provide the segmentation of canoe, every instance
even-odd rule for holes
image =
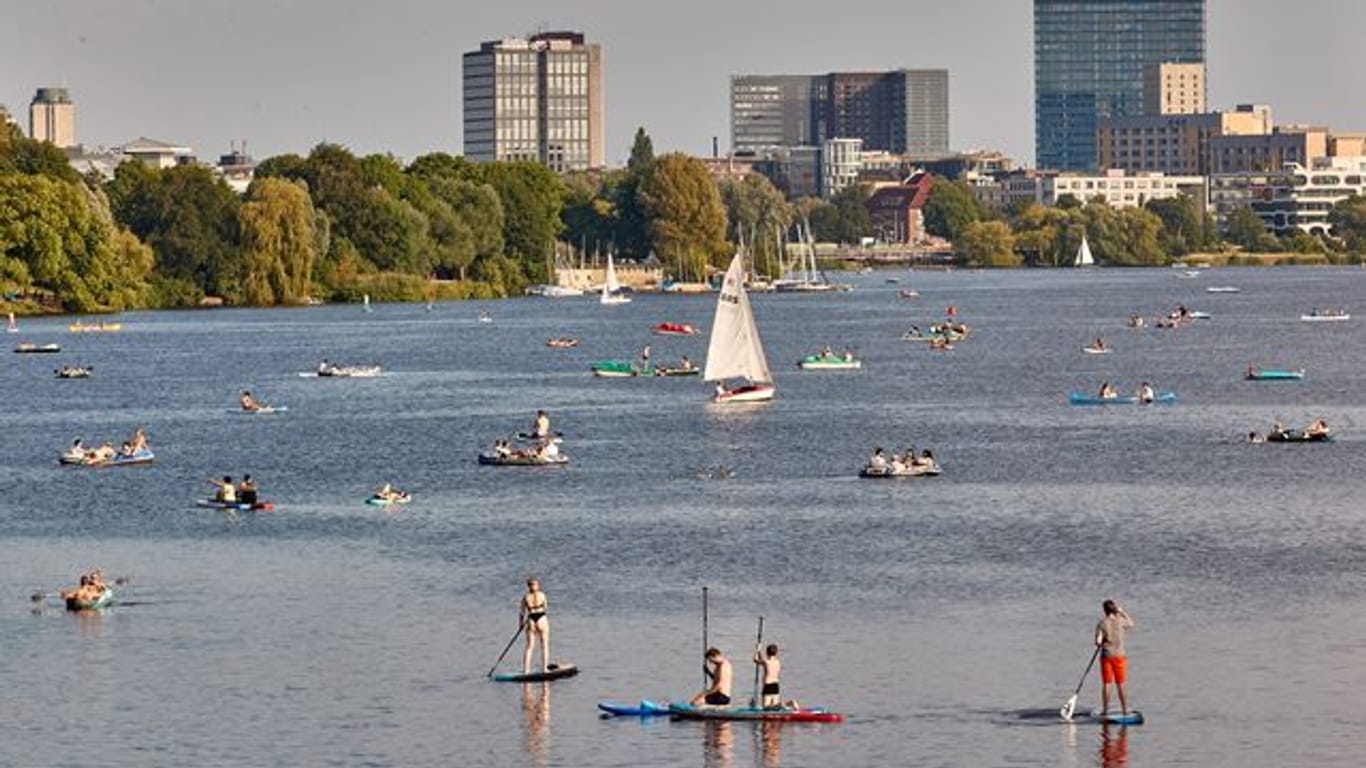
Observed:
[[[1332,434],[1311,434],[1303,430],[1290,430],[1281,432],[1272,432],[1267,434],[1266,441],[1280,443],[1304,443],[1333,442]]]
[[[35,343],[26,342],[18,345],[13,349],[14,353],[23,354],[58,353],[61,349],[60,345],[53,343],[44,344],[40,345]]]
[[[591,365],[591,371],[594,376],[608,378],[621,378],[645,375],[654,375],[655,369],[647,364],[642,367],[637,367],[635,363],[628,361],[610,360],[596,362]]]
[[[841,355],[809,355],[804,357],[797,363],[798,367],[804,370],[849,370],[861,368],[861,360],[855,358],[851,359]]]
[[[1112,398],[1101,398],[1093,394],[1074,392],[1069,394],[1069,401],[1071,405],[1078,406],[1136,405],[1140,402],[1138,397],[1134,395],[1122,395]],[[1161,404],[1172,404],[1176,402],[1178,396],[1173,391],[1156,392],[1154,403]]]
[[[665,702],[661,703],[643,699],[639,704],[623,704],[612,702],[599,702],[597,706],[606,716],[639,717],[661,716],[670,714],[669,704]]]
[[[550,457],[529,456],[524,454],[502,455],[490,451],[479,454],[478,463],[482,465],[497,466],[557,466],[569,464],[569,458],[562,454]]]
[[[67,609],[72,611],[99,610],[108,607],[112,602],[114,594],[112,588],[106,587],[99,597],[92,601],[84,601],[73,598],[67,598],[65,601]]]
[[[492,679],[496,682],[536,682],[549,681],[572,677],[578,674],[579,670],[575,664],[551,664],[547,672],[515,673],[497,674]]]
[[[1189,319],[1200,320],[1207,320],[1212,319],[1212,314],[1204,311],[1191,311],[1188,315]]]
[[[680,719],[701,720],[802,722],[838,723],[844,720],[842,715],[822,709],[803,708],[797,709],[782,708],[772,709],[741,707],[699,707],[683,704],[670,704],[669,711],[671,716]]]
[[[263,406],[254,410],[250,410],[241,408],[227,409],[228,414],[252,416],[255,415],[267,415],[277,413],[282,413],[288,411],[288,406]]]
[[[1304,369],[1298,370],[1269,370],[1251,371],[1244,377],[1248,380],[1299,380],[1304,378],[1305,374]]]
[[[1108,347],[1100,349],[1090,346],[1082,347],[1082,351],[1087,354],[1110,354],[1112,350]]]
[[[335,366],[330,368],[317,371],[315,376],[322,377],[355,378],[363,378],[378,377],[382,375],[382,368],[378,366]]]
[[[657,335],[677,335],[686,336],[695,335],[699,333],[698,329],[690,324],[682,323],[661,323],[652,327],[651,332]]]
[[[254,504],[250,504],[243,502],[225,502],[212,499],[200,499],[195,502],[197,507],[215,509],[226,511],[273,511],[275,507],[273,503],[269,502],[257,502]]]
[[[1233,294],[1242,292],[1240,288],[1233,286],[1212,286],[1206,288],[1206,293],[1217,294]]]
[[[886,479],[925,476],[938,476],[942,474],[942,468],[937,466],[916,466],[904,467],[898,471],[889,466],[881,469],[877,469],[865,466],[859,473],[860,478],[871,479]]]
[[[679,377],[700,375],[701,369],[694,367],[690,368],[680,368],[656,367],[653,374],[658,377]]]
[[[410,503],[411,499],[411,494],[406,493],[396,498],[390,499],[373,496],[366,499],[365,504],[373,506],[382,506],[401,505]]]

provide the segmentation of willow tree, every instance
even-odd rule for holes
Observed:
[[[239,228],[245,264],[243,296],[247,303],[261,305],[299,302],[309,295],[309,283],[319,240],[315,225],[317,218],[305,185],[280,178],[262,178],[253,182],[239,213]]]

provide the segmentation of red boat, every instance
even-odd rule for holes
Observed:
[[[686,336],[695,335],[699,333],[698,329],[690,324],[682,323],[660,323],[652,328],[652,333],[659,335],[679,335]]]

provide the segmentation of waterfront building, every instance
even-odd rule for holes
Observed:
[[[1034,169],[1030,168],[1010,171],[989,177],[977,179],[972,185],[973,194],[983,205],[998,211],[1015,210],[1032,203],[1044,204],[1044,180],[1058,176],[1058,171]]]
[[[819,146],[831,138],[854,138],[862,140],[863,150],[919,155],[946,154],[949,150],[949,95],[948,70],[941,69],[864,72],[833,72],[822,75],[732,75],[730,84],[731,142],[733,152],[761,152],[770,147]]]
[[[463,54],[464,154],[475,162],[537,160],[558,173],[604,167],[602,57],[600,45],[586,42],[583,34],[575,32],[547,32],[527,39],[513,38],[482,43],[479,49]]]
[[[1328,156],[1329,132],[1326,127],[1288,125],[1275,127],[1270,133],[1259,135],[1235,135],[1211,137],[1209,141],[1210,164],[1209,173],[1214,174],[1275,171],[1292,164],[1307,166],[1315,159]]]
[[[1047,206],[1055,206],[1065,195],[1085,204],[1098,199],[1115,208],[1141,206],[1152,200],[1173,198],[1182,195],[1190,196],[1203,209],[1206,203],[1206,178],[1202,176],[1171,176],[1161,173],[1129,174],[1121,170],[1110,170],[1100,174],[1060,173],[1055,176],[1039,176],[1040,193],[1038,201]]]
[[[75,107],[67,88],[44,87],[37,89],[30,105],[30,137],[36,140],[49,142],[60,148],[65,149],[76,145],[75,130]]]
[[[934,184],[934,175],[924,172],[917,172],[899,183],[875,185],[867,204],[876,239],[885,243],[917,244],[926,240],[923,210]]]
[[[831,138],[822,143],[820,159],[821,179],[820,194],[824,197],[829,198],[858,181],[862,168],[862,138]]]
[[[1339,156],[1319,158],[1309,166],[1291,163],[1275,171],[1248,171],[1215,174],[1210,177],[1210,200],[1219,229],[1224,230],[1229,214],[1245,206],[1258,215],[1269,230],[1279,235],[1298,229],[1311,235],[1324,235],[1330,232],[1329,216],[1335,204],[1351,196],[1366,194],[1366,157]]]
[[[1205,175],[1211,172],[1214,165],[1211,153],[1212,138],[1229,136],[1264,136],[1272,132],[1271,108],[1261,105],[1239,105],[1234,111],[1179,114],[1156,114],[1103,118],[1099,120],[1096,137],[1098,167],[1102,169],[1121,169],[1131,173],[1160,172],[1176,175]]]
[[[1205,1],[1199,0],[1034,0],[1036,164],[1044,168],[1087,171],[1097,168],[1096,131],[1101,118],[1137,115],[1145,112],[1145,71],[1159,64],[1197,64],[1205,61]]]

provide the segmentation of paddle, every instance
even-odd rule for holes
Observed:
[[[760,700],[760,666],[756,664],[754,674],[753,693],[750,704],[750,708],[756,708]],[[761,615],[758,619],[758,630],[756,640],[756,651],[761,649],[762,645],[764,619]]]
[[[709,648],[708,621],[708,587],[703,585],[702,592],[702,625],[703,631],[702,635],[703,643],[703,677],[704,688],[710,687],[710,680],[711,674],[706,662],[706,653]]]
[[[61,599],[61,593],[64,589],[58,589],[55,594],[51,594],[40,591],[33,593],[30,598],[32,602],[37,603],[41,602],[49,596]],[[113,579],[112,586],[125,586],[131,582],[131,577],[124,576]]]
[[[485,677],[491,678],[498,665],[503,661],[506,655],[521,634],[524,628],[524,624],[519,624],[518,629],[498,657],[496,661]]]
[[[1075,709],[1080,691],[1101,650],[1101,646],[1097,645],[1090,660],[1073,693],[1059,710],[1060,715],[1064,720],[1071,721]]]

